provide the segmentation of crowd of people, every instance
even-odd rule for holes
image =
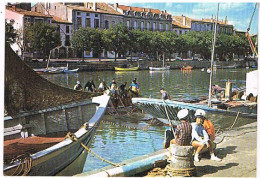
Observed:
[[[171,144],[176,144],[180,146],[190,146],[194,147],[195,150],[194,161],[199,162],[200,160],[199,156],[201,152],[204,148],[208,149],[209,152],[211,157],[210,159],[216,161],[221,161],[221,159],[214,155],[214,147],[213,142],[215,139],[215,129],[211,121],[207,118],[206,117],[206,113],[204,110],[200,109],[196,110],[195,115],[195,122],[189,123],[189,111],[186,109],[181,109],[177,114],[178,119],[180,120],[180,124],[179,124],[175,127],[174,134],[171,135],[175,138],[172,139],[166,138],[166,143],[164,143],[164,148],[168,148]]]
[[[116,81],[114,77],[112,80],[108,86],[107,86],[105,81],[99,78],[100,83],[97,89],[96,86],[93,80],[94,79],[91,79],[88,81],[87,82],[83,88],[80,81],[77,81],[76,85],[74,86],[74,90],[80,91],[95,92],[103,92],[108,90],[111,96],[111,100],[115,108],[116,106],[117,108],[119,101],[125,106],[133,105],[131,103],[131,98],[134,97],[139,97],[140,95],[140,88],[136,78],[134,78],[134,79],[128,88],[127,87],[127,82],[124,82],[118,86]]]

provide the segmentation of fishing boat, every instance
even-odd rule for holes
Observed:
[[[5,49],[5,102],[4,131],[3,174],[9,176],[17,176],[21,175],[38,176],[45,176],[62,175],[67,176],[76,174],[82,172],[88,151],[87,150],[95,132],[98,127],[105,112],[110,96],[77,91],[59,86],[52,83],[34,72],[29,66],[25,64],[11,48],[7,43]]]
[[[182,67],[181,70],[192,70],[193,67],[191,66],[185,66],[187,67]]]
[[[115,69],[115,71],[137,71],[139,69],[138,65],[137,67],[123,68],[118,67],[114,67]]]

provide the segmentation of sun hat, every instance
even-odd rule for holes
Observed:
[[[187,117],[189,113],[188,109],[183,109],[179,111],[177,115],[177,117],[180,119],[178,120],[186,119],[186,117]]]
[[[80,84],[80,81],[77,81],[77,84]]]

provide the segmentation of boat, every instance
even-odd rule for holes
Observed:
[[[52,70],[45,71],[45,73],[54,74],[59,74],[64,73],[64,69],[62,68],[56,68]]]
[[[139,69],[138,65],[137,67],[123,68],[118,67],[114,67],[115,69],[115,71],[137,71]]]
[[[170,68],[170,66],[165,66],[167,67],[149,67],[149,70],[152,71],[160,71],[169,70]]]
[[[193,67],[191,66],[185,66],[187,67],[182,67],[181,70],[192,70]]]
[[[23,165],[26,158],[20,160],[16,160],[15,158],[27,152],[28,159],[30,158],[31,165],[26,175],[31,176],[52,176],[57,174],[62,175],[62,171],[78,158],[78,157],[84,150],[80,143],[82,143],[86,146],[89,147],[92,138],[101,121],[101,119],[105,112],[110,97],[106,95],[101,95],[103,96],[94,97],[92,102],[87,101],[72,105],[64,105],[58,108],[49,108],[46,110],[38,111],[42,114],[30,113],[24,113],[15,117],[6,116],[4,119],[5,125],[9,125],[9,127],[4,129],[4,157],[5,161],[4,166],[4,175],[12,175],[16,169],[21,169],[18,167]],[[77,118],[73,118],[66,114],[57,118],[57,113],[64,111],[78,112],[80,107],[85,108],[91,106],[89,105],[97,106],[96,112],[92,118],[87,121],[86,111],[82,109]],[[78,140],[78,142],[73,141],[69,138],[66,138],[66,133],[74,130],[78,129],[74,134]],[[10,126],[11,124],[16,123],[22,119],[26,119],[31,124],[21,124]],[[57,119],[59,119],[61,123],[57,125]],[[45,134],[41,133],[44,131],[48,133]],[[30,130],[30,132],[26,132],[25,130]],[[80,169],[78,173],[83,172]],[[83,118],[79,118],[81,114]],[[85,119],[85,123],[81,124]],[[51,136],[49,135],[59,135],[57,136]],[[23,173],[26,172],[22,168]],[[24,138],[20,136],[24,136]],[[46,124],[39,124],[44,123]]]
[[[108,95],[101,95],[77,91],[59,86],[54,84],[37,74],[27,65],[21,60],[8,44],[5,45],[5,102],[4,131],[3,174],[9,176],[17,176],[21,175],[36,176],[48,176],[59,175],[68,176],[80,173],[82,172],[88,151],[87,150],[104,114],[110,98]]]
[[[77,73],[79,70],[79,68],[75,68],[77,69],[68,70],[70,69],[64,69],[63,72],[66,73]]]
[[[205,68],[202,68],[201,71],[204,72],[205,70]]]

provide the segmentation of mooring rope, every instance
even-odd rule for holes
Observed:
[[[28,175],[28,174],[30,171],[32,167],[32,159],[29,154],[24,154],[17,156],[18,157],[12,159],[10,162],[11,164],[15,162],[15,161],[19,161],[19,162],[15,170],[9,175],[5,173],[3,174],[6,176],[24,176]]]
[[[122,165],[115,163],[114,163],[108,160],[107,160],[104,158],[95,153],[85,145],[83,144],[85,143],[80,142],[76,136],[75,134],[68,132],[66,136],[66,138],[69,138],[73,141],[80,143],[82,147],[86,149],[87,151],[91,153],[96,157],[103,161],[104,162],[106,162],[112,165],[118,167]]]
[[[189,168],[185,168],[179,169],[171,168],[169,164],[164,168],[163,169],[161,168],[154,168],[152,171],[148,172],[147,176],[150,177],[168,176],[172,177],[179,176],[186,176],[190,177],[195,175],[196,173],[196,169],[195,167]]]

